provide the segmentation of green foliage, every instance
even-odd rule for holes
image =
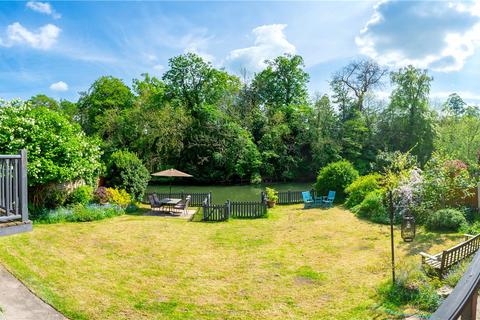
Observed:
[[[85,206],[80,203],[69,208],[59,208],[55,210],[44,210],[31,217],[35,223],[41,223],[48,224],[68,222],[86,222],[100,220],[122,215],[126,212],[121,207],[113,205],[89,205]]]
[[[47,192],[42,205],[46,208],[50,209],[54,209],[64,205],[66,201],[67,197],[67,193],[66,191],[54,188],[50,188]]]
[[[466,219],[461,211],[453,209],[442,209],[436,211],[428,216],[425,226],[430,230],[439,231],[457,231],[467,223]]]
[[[277,202],[278,200],[278,191],[273,188],[271,188],[267,187],[265,190],[266,196],[269,201]]]
[[[380,182],[381,176],[375,173],[364,176],[360,176],[355,180],[344,190],[347,195],[347,198],[345,204],[346,208],[351,208],[361,203],[364,199],[368,193],[375,190],[380,188]]]
[[[142,199],[150,178],[150,174],[141,161],[134,153],[126,151],[115,151],[110,157],[107,166],[107,170],[106,181],[107,185],[119,188],[124,189],[135,199]]]
[[[52,183],[60,183],[82,178],[90,182],[99,172],[100,168],[100,151],[96,140],[88,139],[81,130],[78,125],[70,123],[67,119],[58,113],[42,106],[33,107],[28,103],[17,101],[6,102],[0,100],[0,154],[17,154],[19,149],[27,148],[28,156],[28,180],[29,186],[37,186]]]
[[[384,110],[380,116],[379,123],[378,139],[385,149],[393,151],[398,150],[404,152],[411,150],[413,155],[415,155],[421,164],[426,163],[433,151],[434,125],[435,118],[432,112],[429,108],[429,95],[432,78],[428,75],[426,70],[421,70],[410,66],[391,73],[391,81],[393,89],[388,107]]]
[[[130,194],[126,192],[126,191],[122,189],[110,188],[106,188],[106,191],[109,203],[116,205],[122,208],[126,208],[127,206],[131,204],[132,200]]]
[[[93,200],[93,188],[90,186],[86,185],[84,186],[80,186],[75,189],[68,195],[65,203],[68,204],[80,204],[85,205],[89,203]]]
[[[318,175],[317,180],[315,187],[318,194],[326,194],[329,190],[336,191],[337,195],[341,198],[343,197],[345,188],[348,186],[359,177],[358,171],[355,169],[351,163],[345,160],[335,162],[328,165],[321,169]]]
[[[418,264],[409,264],[407,265],[403,265],[397,268],[396,283],[386,282],[379,289],[379,295],[382,299],[382,305],[389,309],[395,309],[406,305],[413,306],[421,311],[432,312],[437,309],[441,302],[440,298],[436,292],[434,285],[430,283],[429,279]]]
[[[384,200],[385,196],[383,190],[375,190],[368,193],[360,204],[356,206],[351,209],[357,216],[367,219],[373,222],[387,224],[385,223],[389,223],[389,214],[384,204]]]
[[[111,110],[115,112],[130,108],[133,104],[134,96],[129,87],[124,84],[122,80],[111,76],[104,76],[96,80],[91,86],[87,92],[81,92],[79,101],[78,102],[78,108],[80,119],[80,123],[87,134],[96,134],[102,127],[104,122],[108,120],[110,115],[107,111]]]

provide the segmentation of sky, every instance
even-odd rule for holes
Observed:
[[[428,68],[434,79],[431,94],[433,100],[443,101],[450,93],[457,92],[469,103],[480,105],[480,0],[466,2],[385,0],[381,1],[341,1],[277,2],[271,1],[217,2],[154,2],[76,1],[54,2],[32,1],[0,2],[0,98],[8,99],[17,98],[27,99],[39,92],[58,99],[77,100],[80,91],[86,91],[99,76],[110,75],[121,78],[128,84],[146,72],[159,77],[168,69],[168,58],[188,52],[197,53],[217,67],[239,75],[242,68],[246,68],[250,77],[264,67],[264,61],[285,53],[298,54],[304,58],[306,71],[310,74],[309,90],[311,94],[329,92],[328,82],[332,74],[354,59],[372,58],[393,70],[410,64],[422,68]],[[388,96],[388,80],[385,87],[378,95]]]

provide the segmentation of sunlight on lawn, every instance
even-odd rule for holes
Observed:
[[[337,319],[370,319],[375,312],[375,294],[377,286],[389,277],[390,252],[388,227],[359,220],[351,213],[340,208],[303,210],[301,205],[274,208],[267,219],[247,220],[234,220],[224,223],[203,223],[148,216],[124,216],[97,222],[48,225],[35,225],[34,232],[0,239],[0,261],[39,295],[69,317],[75,319],[282,319],[290,318]],[[418,251],[436,252],[453,244],[456,237],[440,238],[436,235],[419,235],[417,240],[410,244],[401,243],[396,233],[400,259],[412,259],[419,261]]]

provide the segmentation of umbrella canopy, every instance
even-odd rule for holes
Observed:
[[[152,176],[171,177],[194,177],[191,175],[178,170],[171,168],[173,169],[169,169],[158,172],[152,174]]]
[[[169,177],[194,177],[191,175],[178,170],[172,168],[170,169],[164,170],[159,172],[153,173],[152,176]],[[169,195],[171,198],[171,178],[170,181]]]

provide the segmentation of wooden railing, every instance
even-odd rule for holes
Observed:
[[[478,251],[474,257],[469,267],[450,295],[432,315],[430,319],[433,320],[455,320],[459,319],[466,320],[476,320],[477,302],[478,292],[480,288],[480,251]]]
[[[28,208],[27,185],[27,155],[26,150],[21,150],[20,154],[16,155],[0,155],[0,222],[7,222],[17,220],[28,221]]]

